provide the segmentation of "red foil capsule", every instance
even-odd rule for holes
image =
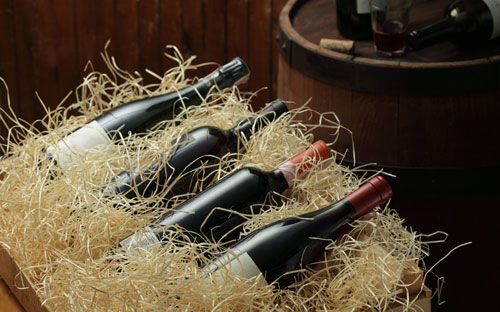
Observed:
[[[378,206],[387,202],[391,198],[392,194],[392,190],[389,184],[385,178],[381,176],[375,176],[367,181],[358,189],[349,195],[345,198],[351,203],[355,210],[358,217],[362,216],[368,212],[372,211],[373,207]]]
[[[331,151],[323,140],[318,140],[310,146],[294,156],[289,159],[279,166],[280,172],[281,170],[286,179],[289,184],[296,178],[302,178],[306,172],[307,173],[308,169],[322,161],[331,157]]]

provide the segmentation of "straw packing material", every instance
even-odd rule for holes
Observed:
[[[10,112],[2,112],[3,119],[15,124],[3,147],[5,154],[0,162],[0,172],[7,173],[0,185],[0,243],[8,250],[32,284],[43,303],[52,311],[67,310],[126,311],[130,310],[153,311],[163,309],[197,311],[230,311],[263,310],[307,311],[311,309],[350,311],[373,307],[383,308],[390,302],[403,301],[400,278],[405,262],[421,260],[424,254],[417,235],[408,231],[394,212],[388,209],[378,212],[373,219],[355,222],[353,233],[361,233],[369,225],[371,230],[364,240],[353,234],[331,243],[324,257],[312,272],[304,272],[304,279],[289,289],[278,291],[271,286],[261,287],[228,274],[225,285],[214,285],[204,274],[199,265],[209,261],[211,255],[222,251],[222,247],[215,244],[194,244],[187,239],[181,229],[170,232],[165,244],[144,251],[130,252],[116,248],[117,242],[142,228],[193,194],[184,194],[164,199],[175,180],[154,196],[130,200],[122,196],[105,198],[101,190],[111,178],[124,169],[141,168],[164,158],[178,146],[177,138],[183,133],[203,125],[231,128],[240,118],[254,115],[249,104],[252,94],[241,93],[237,88],[223,91],[214,90],[200,106],[186,109],[172,121],[163,122],[146,134],[122,138],[116,144],[90,151],[79,165],[63,172],[45,158],[42,148],[54,143],[72,130],[91,120],[106,110],[127,101],[176,89],[191,83],[186,77],[186,72],[197,68],[192,58],[185,60],[177,53],[168,56],[179,64],[161,76],[151,73],[159,80],[155,84],[143,85],[141,75],[122,71],[106,53],[102,55],[108,65],[108,73],[91,72],[76,90],[77,101],[67,106],[60,106],[37,123],[40,130],[20,120]],[[329,129],[334,140],[341,128],[334,114],[322,114],[321,124],[294,121],[292,117],[319,114],[304,106],[279,119],[261,131],[251,141],[243,137],[236,155],[223,156],[212,174],[205,174],[203,168],[196,174],[199,178],[195,191],[200,191],[237,168],[253,166],[269,170],[313,141],[312,129],[321,127]],[[308,178],[295,183],[280,202],[268,201],[266,212],[260,215],[248,215],[243,236],[255,229],[279,219],[317,209],[342,198],[361,184],[362,180],[346,167],[337,164],[342,155],[334,154],[333,158],[313,168]]]

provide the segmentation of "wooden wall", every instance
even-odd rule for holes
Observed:
[[[44,112],[36,97],[36,91],[48,106],[54,107],[66,94],[80,83],[84,74],[84,67],[89,59],[101,71],[104,66],[99,55],[107,40],[111,39],[110,54],[116,57],[118,64],[124,69],[142,71],[147,68],[156,72],[162,72],[172,65],[163,55],[166,44],[175,44],[185,56],[198,55],[201,61],[213,61],[221,63],[238,55],[248,62],[252,72],[247,90],[256,90],[265,87],[269,88],[261,92],[255,102],[257,107],[270,100],[276,92],[276,66],[277,48],[275,43],[278,15],[286,0],[63,0],[0,0],[0,75],[8,84],[13,107],[18,114],[27,120],[32,121],[43,116]],[[6,103],[4,90],[0,88],[0,106],[5,107]],[[0,133],[5,133],[4,125],[0,125]]]

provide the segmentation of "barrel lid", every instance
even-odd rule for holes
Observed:
[[[458,49],[452,42],[446,42],[417,51],[413,51],[400,58],[382,58],[377,55],[371,41],[357,41],[355,55],[336,52],[320,47],[319,42],[321,38],[343,39],[336,28],[336,0],[289,0],[280,14],[280,30],[278,41],[282,55],[291,66],[306,75],[321,81],[358,91],[389,95],[430,95],[455,94],[500,89],[500,40],[493,40],[483,47],[469,50]],[[410,24],[416,24],[440,18],[449,0],[435,0],[414,4],[410,19]]]

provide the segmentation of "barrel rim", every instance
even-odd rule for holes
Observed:
[[[419,95],[423,94],[434,95],[444,94],[453,91],[457,93],[463,93],[496,89],[500,89],[500,55],[468,60],[444,62],[412,62],[396,59],[382,60],[346,54],[326,49],[308,40],[295,30],[292,20],[298,10],[310,0],[289,0],[282,9],[279,19],[280,28],[278,38],[282,54],[289,65],[294,68],[313,78],[332,84],[343,86],[357,91],[386,94],[392,92],[396,95]],[[322,66],[329,64],[333,66],[341,66],[345,74],[344,79],[332,78],[325,73],[325,69],[317,68],[318,64]],[[378,82],[372,84],[356,83],[355,79],[359,79],[361,74],[378,76]],[[446,86],[438,91],[431,89],[440,81],[448,81]],[[311,55],[320,56],[321,60],[311,63]],[[480,74],[485,79],[470,79],[474,74]],[[397,88],[393,86],[393,81],[397,81]],[[299,60],[294,60],[293,56],[298,56]],[[381,70],[387,71],[385,76]],[[384,83],[385,78],[390,79]],[[429,80],[425,75],[429,76]]]

